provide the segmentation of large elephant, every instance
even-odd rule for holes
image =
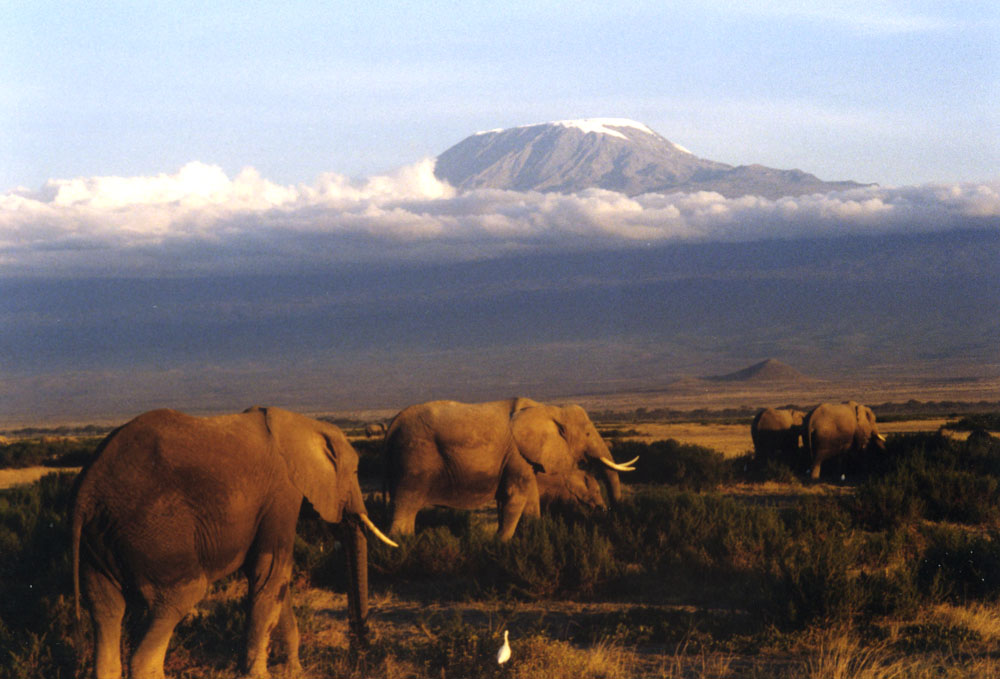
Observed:
[[[388,541],[368,519],[357,475],[358,455],[338,427],[277,408],[252,408],[240,414],[200,418],[167,409],[142,414],[109,435],[77,481],[72,510],[72,551],[76,610],[79,617],[81,588],[95,627],[96,678],[117,679],[122,674],[121,629],[126,607],[145,609],[145,629],[130,659],[132,679],[162,678],[165,653],[176,624],[205,596],[210,583],[241,568],[248,579],[246,645],[242,659],[245,671],[253,677],[266,677],[270,633],[277,628],[287,648],[289,670],[299,671],[298,634],[289,591],[296,523],[304,495],[326,522],[336,523],[348,557],[350,625],[355,636],[364,643],[367,608],[367,545],[362,526]]]
[[[762,463],[770,459],[780,459],[787,462],[793,460],[799,445],[806,412],[794,409],[785,409],[767,408],[757,413],[751,425],[751,436],[753,442],[756,462]]]
[[[430,505],[472,510],[496,501],[498,509],[498,536],[509,541],[522,515],[537,516],[541,513],[537,473],[549,474],[545,486],[553,493],[563,493],[567,484],[557,482],[559,475],[570,477],[567,483],[572,483],[583,466],[592,474],[598,467],[612,504],[622,498],[618,471],[632,471],[631,463],[615,464],[609,450],[584,410],[578,406],[556,407],[521,398],[473,404],[437,400],[405,408],[391,421],[386,437],[386,477],[392,516],[390,534],[413,534],[417,511]]]
[[[885,439],[877,430],[875,414],[869,407],[851,401],[839,404],[824,403],[815,408],[807,414],[803,427],[803,443],[812,463],[811,478],[819,479],[822,462],[832,457],[850,452],[859,453],[885,450]]]

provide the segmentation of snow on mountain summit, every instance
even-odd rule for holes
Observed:
[[[585,133],[605,134],[627,140],[627,136],[614,128],[632,128],[654,136],[660,136],[645,125],[636,121],[624,118],[586,118],[582,119],[554,121],[546,123],[531,124],[507,129],[524,129],[551,126],[557,126],[579,130]],[[475,133],[479,135],[495,134],[505,132],[504,127]]]
[[[549,124],[580,130],[586,133],[606,134],[624,139],[629,139],[626,135],[614,128],[633,128],[650,135],[659,136],[643,124],[632,120],[621,118],[590,118],[573,120],[555,121]]]

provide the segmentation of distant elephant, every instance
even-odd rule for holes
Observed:
[[[388,542],[368,518],[357,476],[358,456],[338,427],[277,408],[252,408],[240,414],[200,418],[167,409],[144,413],[108,435],[76,482],[72,512],[72,559],[77,618],[80,612],[81,587],[95,627],[96,679],[121,678],[121,627],[126,608],[145,608],[145,630],[130,660],[131,678],[162,678],[165,653],[176,624],[205,596],[210,583],[241,568],[248,579],[246,645],[242,660],[247,674],[266,678],[269,636],[276,627],[287,647],[289,670],[299,672],[298,633],[289,591],[296,523],[304,495],[326,522],[336,523],[348,557],[350,628],[363,644],[367,611],[367,544],[361,525]]]
[[[885,450],[885,438],[878,432],[875,415],[869,407],[851,401],[838,404],[823,403],[808,413],[803,426],[803,443],[812,463],[811,478],[819,479],[822,462],[832,457],[850,452],[858,453]]]
[[[417,511],[430,505],[472,510],[496,501],[498,509],[498,537],[509,541],[523,513],[537,517],[540,513],[540,496],[536,473],[555,475],[545,485],[555,493],[558,475],[574,475],[590,465],[601,466],[603,480],[612,504],[622,499],[618,471],[633,471],[632,463],[618,464],[581,406],[553,407],[524,398],[473,404],[445,401],[428,402],[403,409],[391,422],[386,437],[386,477],[392,518],[390,534],[413,534]]]
[[[365,425],[364,431],[367,438],[373,438],[386,435],[386,426],[380,422],[373,422]]]
[[[792,460],[798,448],[806,413],[800,410],[767,408],[757,413],[751,425],[751,435],[754,447],[755,461],[762,463],[769,459]]]

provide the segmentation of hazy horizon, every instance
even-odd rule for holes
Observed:
[[[279,273],[173,276],[0,279],[0,314],[6,330],[0,343],[3,411],[8,422],[76,415],[75,419],[168,406],[196,410],[236,410],[258,402],[330,411],[393,408],[432,398],[482,399],[523,393],[544,397],[577,393],[655,388],[681,376],[721,375],[770,357],[778,359],[813,377],[867,380],[884,376],[1000,377],[1000,327],[994,313],[1000,304],[1000,244],[992,232],[976,230],[929,234],[782,240],[729,244],[674,244],[648,248],[513,255],[475,262],[386,264]]]

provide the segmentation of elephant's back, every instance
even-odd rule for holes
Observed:
[[[496,440],[509,429],[509,416],[506,410],[495,403],[471,404],[452,401],[431,401],[404,409],[394,418],[387,435],[389,441],[406,441],[412,439],[432,439],[441,447],[458,446],[462,447],[477,446]]]
[[[853,411],[846,405],[825,403],[819,405],[806,416],[804,428],[810,442],[814,446],[819,442],[831,444],[840,443],[840,439],[849,438],[853,432]]]
[[[418,477],[455,480],[460,484],[472,479],[489,478],[495,484],[513,446],[507,418],[494,404],[469,404],[450,401],[434,401],[407,408],[394,419],[386,436],[387,468],[391,478]]]
[[[77,494],[80,503],[92,506],[111,498],[120,503],[145,503],[164,494],[166,488],[179,488],[195,496],[209,498],[224,495],[226,484],[240,483],[239,476],[265,475],[269,472],[268,435],[261,416],[251,413],[205,418],[196,417],[172,410],[157,410],[142,414],[116,430],[103,441],[91,462],[82,472]]]

